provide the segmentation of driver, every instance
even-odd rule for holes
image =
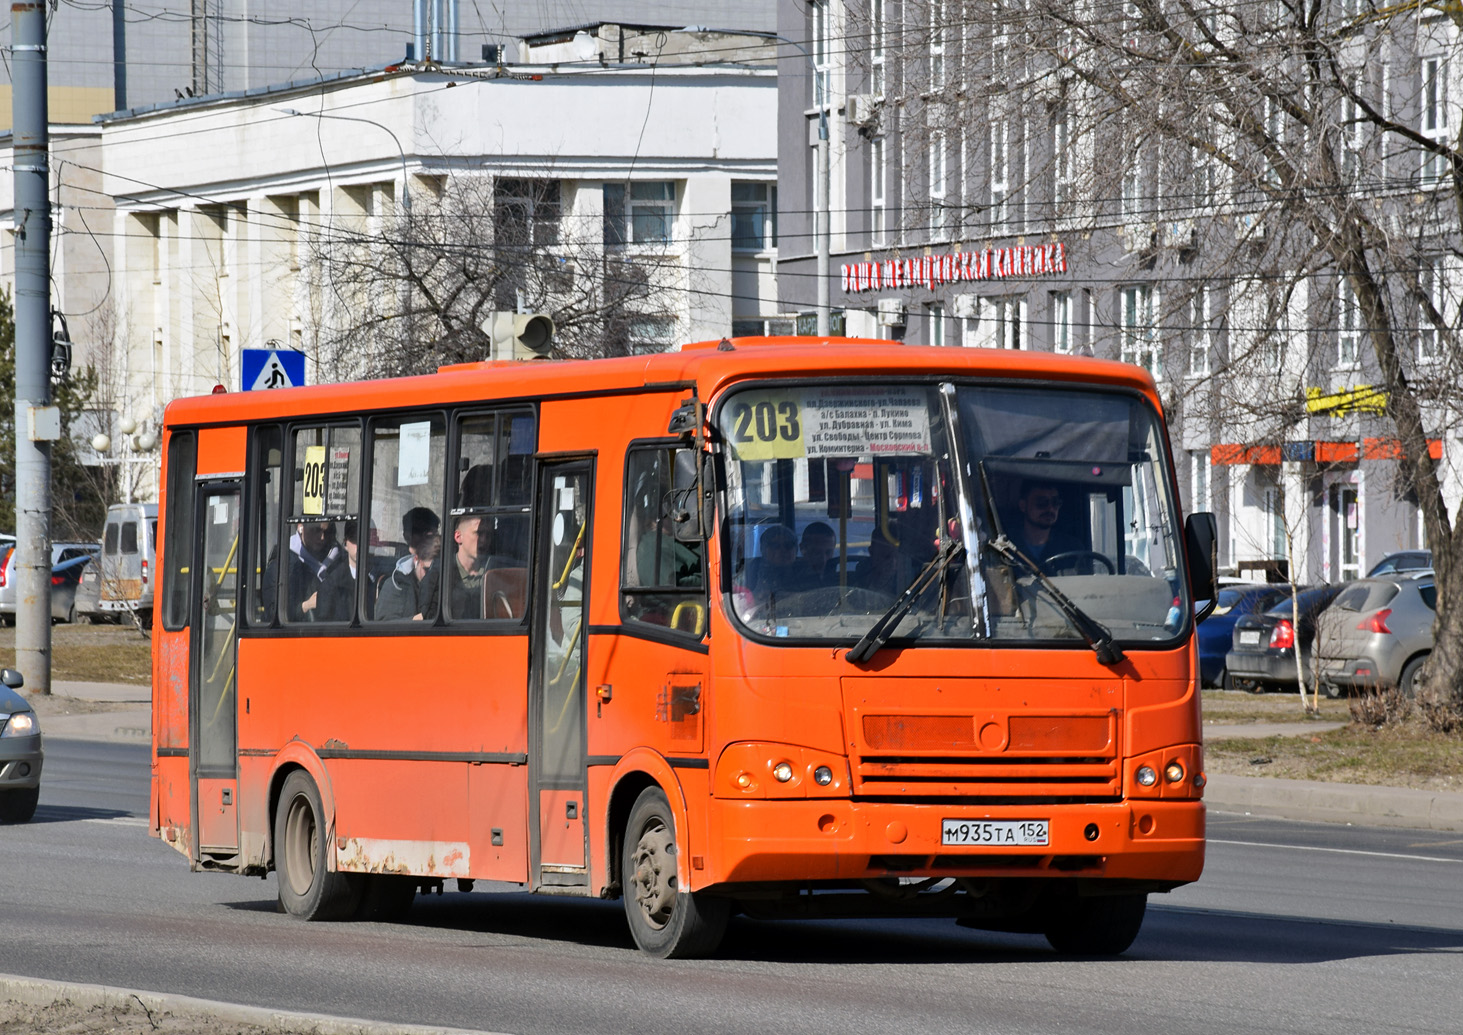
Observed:
[[[1021,516],[1020,526],[1011,531],[1010,537],[1017,548],[1031,560],[1041,564],[1059,554],[1086,550],[1083,546],[1057,528],[1063,500],[1058,485],[1051,481],[1022,481],[1018,495],[1017,506]]]

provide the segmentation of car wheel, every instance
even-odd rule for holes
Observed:
[[[280,902],[286,913],[307,920],[347,919],[355,910],[362,895],[361,875],[328,871],[327,856],[331,840],[317,786],[308,773],[297,769],[285,779],[277,808],[274,829],[274,851]]]
[[[624,905],[629,929],[640,950],[657,958],[693,958],[708,955],[719,946],[730,917],[730,901],[680,889],[678,873],[679,855],[672,812],[661,788],[653,786],[642,790],[633,807],[626,827],[622,853],[622,874]]]
[[[1342,688],[1338,685],[1332,682],[1323,680],[1320,685],[1322,692],[1326,698],[1334,700],[1339,699],[1342,695]]]
[[[23,788],[0,792],[0,823],[11,824],[28,822],[32,819],[37,809],[39,794],[39,786],[32,788]]]
[[[1410,660],[1403,669],[1398,681],[1399,690],[1405,698],[1411,699],[1415,697],[1415,682],[1421,668],[1429,656],[1425,654]]]

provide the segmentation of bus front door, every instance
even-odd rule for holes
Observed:
[[[239,487],[235,482],[199,485],[196,511],[198,528],[194,540],[189,692],[191,809],[194,838],[192,858],[199,864],[207,857],[226,869],[237,856],[239,848],[237,812],[237,762],[236,651],[239,544]]]
[[[591,531],[592,467],[587,460],[546,463],[541,469],[532,627],[530,697],[530,807],[531,861],[534,887],[587,888],[585,677],[584,664],[587,635],[587,596]]]

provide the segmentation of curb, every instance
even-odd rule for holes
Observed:
[[[495,1035],[475,1030],[401,1024],[248,1006],[167,993],[139,991],[100,985],[45,980],[0,974],[0,1003],[8,1001],[35,1007],[69,1004],[87,1010],[135,1011],[140,1007],[156,1028],[158,1020],[166,1016],[177,1020],[198,1022],[206,1028],[217,1028],[221,1023],[251,1025],[267,1031],[288,1035]]]
[[[1210,809],[1317,822],[1349,823],[1443,831],[1463,831],[1463,794],[1457,793],[1337,783],[1322,783],[1267,777],[1251,777],[1216,774],[1208,777],[1203,800]]]

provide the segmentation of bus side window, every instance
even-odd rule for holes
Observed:
[[[166,528],[167,532],[166,553],[163,571],[163,627],[170,631],[180,630],[188,624],[191,599],[192,552],[194,528],[194,478],[196,471],[196,440],[192,432],[175,432],[169,438],[168,455]],[[108,522],[105,531],[106,541],[110,546],[109,554],[115,555],[117,550],[117,524]]]
[[[273,623],[277,609],[279,532],[282,453],[282,438],[279,426],[265,425],[255,430],[251,447],[251,465],[249,532],[248,538],[250,557],[246,566],[247,578],[246,600],[248,624],[254,627],[267,627]]]
[[[621,588],[623,619],[656,625],[699,637],[706,631],[706,604],[705,543],[677,541],[671,519],[675,498],[673,481],[677,448],[671,445],[633,446],[626,457],[626,491],[623,534]]]
[[[295,428],[287,522],[280,536],[284,541],[266,571],[266,582],[278,581],[284,597],[281,618],[284,623],[349,623],[353,617],[356,592],[343,533],[346,522],[358,521],[361,486],[361,429],[355,424]]]
[[[531,531],[530,522],[535,426],[533,414],[522,410],[465,415],[456,423],[456,455],[459,474],[449,524],[444,534],[444,572],[449,586],[445,598],[449,618],[455,622],[487,620],[522,620],[526,610]]]
[[[365,542],[369,553],[361,562],[368,579],[367,599],[374,591],[374,602],[365,615],[371,621],[412,621],[433,624],[441,613],[442,574],[453,562],[444,543],[451,539],[452,528],[443,526],[444,485],[446,478],[446,420],[441,413],[430,413],[380,419],[371,424],[371,486]]]

